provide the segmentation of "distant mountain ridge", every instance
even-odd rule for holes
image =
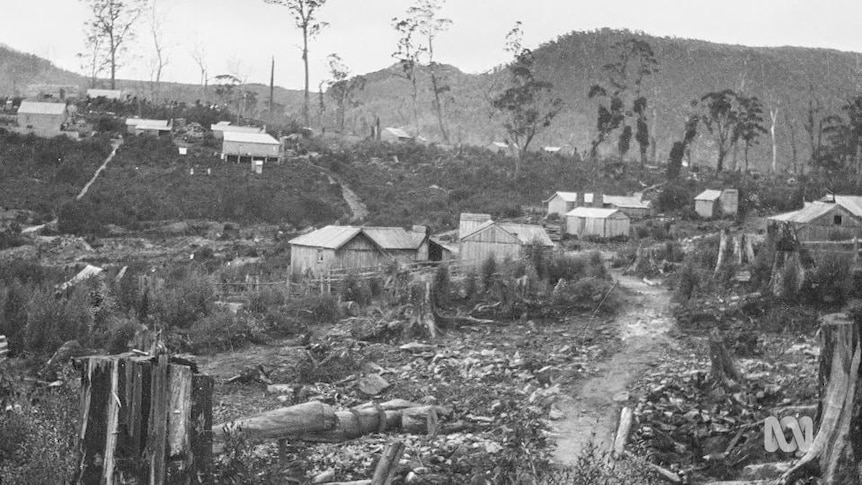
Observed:
[[[770,111],[776,115],[775,133],[779,166],[789,166],[795,154],[798,163],[807,159],[810,153],[809,133],[804,129],[810,103],[821,108],[817,117],[838,113],[845,100],[862,90],[862,60],[860,54],[827,49],[795,47],[750,47],[679,38],[653,36],[621,30],[605,29],[565,34],[534,49],[537,76],[554,84],[554,92],[566,105],[551,127],[537,137],[533,147],[572,145],[580,154],[587,150],[595,132],[596,102],[587,98],[589,87],[602,79],[601,67],[611,60],[613,43],[632,36],[650,43],[659,63],[659,72],[646,81],[644,88],[649,104],[649,122],[655,141],[653,161],[663,162],[673,142],[681,136],[684,121],[692,111],[691,101],[709,92],[728,88],[757,96],[764,102],[766,125],[770,123]],[[508,73],[502,67],[483,74],[465,74],[453,66],[437,65],[437,72],[449,89],[445,94],[446,118],[452,143],[486,144],[506,137],[489,104],[495,93],[506,85]],[[364,136],[379,117],[381,125],[414,129],[410,84],[403,77],[399,65],[365,74],[365,89],[356,93],[354,106],[348,109],[345,119],[346,130]],[[28,83],[76,83],[86,86],[84,77],[59,69],[41,58],[0,47],[0,95],[12,94]],[[428,139],[440,141],[426,67],[417,73],[419,132]],[[324,111],[320,110],[319,94],[314,92],[310,109],[313,127],[333,130],[336,107],[333,100],[324,94]],[[191,102],[201,98],[201,86],[164,82],[164,98]],[[701,134],[692,147],[695,164],[715,163],[715,147],[709,136]],[[275,100],[298,119],[302,101],[302,91],[276,88]],[[772,161],[770,135],[764,135],[749,156],[753,167],[765,168]],[[258,111],[268,103],[268,86],[257,84],[247,86],[258,95]],[[121,86],[134,87],[146,95],[149,84],[145,81],[120,81]],[[607,157],[615,154],[614,143],[609,141],[602,151]],[[637,150],[634,146],[627,158],[637,159]]]

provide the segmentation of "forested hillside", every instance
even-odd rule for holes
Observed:
[[[531,147],[570,145],[583,155],[596,135],[597,101],[587,96],[592,85],[606,80],[602,67],[615,59],[614,44],[632,38],[648,43],[654,52],[658,70],[644,79],[642,94],[647,98],[647,120],[654,141],[648,152],[653,163],[665,161],[673,141],[680,139],[687,116],[703,111],[691,103],[707,93],[729,89],[748,96],[757,96],[763,105],[763,125],[768,131],[757,138],[750,154],[752,168],[768,168],[772,158],[771,126],[773,114],[778,167],[785,170],[808,161],[822,119],[841,112],[841,106],[857,92],[862,78],[858,53],[796,47],[762,48],[719,44],[696,40],[649,36],[641,33],[605,29],[591,32],[573,32],[537,47],[534,52],[536,77],[553,83],[553,95],[563,99],[564,107],[548,129],[540,133]],[[491,99],[507,85],[509,72],[501,67],[485,74],[466,74],[451,66],[437,65],[437,74],[444,88],[442,105],[451,142],[481,145],[506,138],[502,124],[491,108]],[[379,117],[381,125],[415,129],[411,86],[399,64],[364,76],[365,83],[353,93],[345,108],[345,132],[365,136]],[[40,58],[0,47],[0,95],[19,93],[27,83],[47,82],[87,84],[83,77],[58,69]],[[433,95],[427,67],[416,72],[418,131],[427,139],[442,141],[432,104]],[[198,99],[226,103],[230,100],[212,79],[207,89],[192,84],[162,83],[160,98],[188,102]],[[315,94],[311,108],[313,128],[336,129],[337,105],[333,93]],[[239,89],[254,94],[245,97],[244,115],[268,119],[268,85],[248,84]],[[702,127],[692,146],[692,163],[713,164],[717,155],[714,141]],[[301,108],[301,92],[276,87],[275,100],[288,119],[297,119]],[[118,81],[121,87],[130,88],[143,97],[153,97],[153,86],[145,81]],[[613,135],[598,150],[603,156],[615,156],[616,146]],[[727,157],[730,168],[742,156],[738,152]],[[626,157],[636,161],[637,149],[632,149]]]

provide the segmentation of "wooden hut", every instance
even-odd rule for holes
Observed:
[[[578,194],[575,192],[571,192],[557,191],[549,198],[544,201],[547,207],[547,215],[557,214],[561,219],[564,218],[565,214],[575,208],[578,202]]]
[[[142,134],[159,137],[163,137],[170,136],[172,129],[172,124],[170,120],[141,119],[142,118],[128,118],[126,121],[127,133],[138,135]]]
[[[459,258],[462,263],[478,265],[491,257],[501,262],[508,257],[515,259],[520,259],[526,256],[525,248],[530,246],[551,250],[555,246],[542,226],[525,224],[507,223],[500,223],[489,220],[477,227],[471,232],[461,234],[459,245]]]
[[[773,227],[780,223],[789,223],[795,228],[797,236],[800,241],[814,241],[847,240],[862,236],[862,207],[856,207],[855,203],[845,200],[843,204],[838,202],[838,195],[835,202],[820,202],[806,203],[802,209],[768,218],[768,229],[773,231]]]
[[[738,190],[734,189],[725,189],[721,190],[706,190],[696,196],[694,200],[696,213],[701,217],[707,219],[724,216],[736,216],[738,209]]]
[[[69,111],[65,103],[22,101],[17,112],[18,131],[25,133],[31,133],[37,136],[49,138],[65,134],[64,128],[69,119]]]
[[[481,225],[491,220],[490,214],[476,213],[461,213],[460,217],[458,238],[460,238],[472,232]]]
[[[423,261],[428,259],[428,235],[407,231],[401,228],[342,226],[327,226],[289,241],[291,248],[291,273],[319,276],[333,270],[355,270],[378,267],[394,261]]]
[[[266,132],[263,128],[250,126],[243,126],[233,125],[229,122],[223,121],[216,124],[211,124],[211,130],[215,139],[224,139],[224,133],[227,132],[239,133],[258,134]]]
[[[577,207],[566,214],[566,234],[577,236],[581,238],[588,236],[595,236],[605,238],[609,238],[629,235],[630,227],[630,218],[619,209],[613,208]]]
[[[256,159],[264,162],[276,162],[281,160],[281,143],[270,135],[265,133],[248,133],[228,131],[223,131],[222,156],[222,160],[232,160],[238,162],[254,162]]]

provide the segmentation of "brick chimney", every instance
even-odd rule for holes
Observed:
[[[582,192],[577,192],[576,195],[576,200],[575,207],[584,207],[585,205],[585,198],[584,200],[585,194]]]

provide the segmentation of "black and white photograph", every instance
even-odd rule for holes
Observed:
[[[862,485],[862,3],[845,0],[678,0],[586,2],[577,0],[1,0],[0,5],[0,485]]]

